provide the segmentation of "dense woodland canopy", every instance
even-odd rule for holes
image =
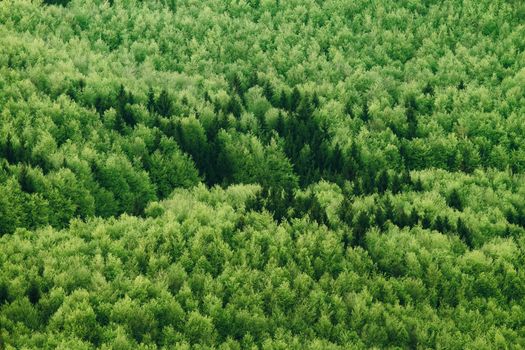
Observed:
[[[368,349],[525,349],[525,51],[525,2],[517,0],[352,0],[2,0],[0,10],[0,349]]]

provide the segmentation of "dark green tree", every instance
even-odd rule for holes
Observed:
[[[366,100],[363,104],[362,111],[360,115],[360,119],[364,121],[365,123],[369,121],[370,117],[369,112],[369,108],[368,103]]]
[[[388,189],[389,183],[389,175],[386,169],[383,169],[379,174],[377,180],[376,179],[377,188],[379,193],[383,193]]]
[[[459,236],[468,247],[472,249],[473,248],[472,233],[468,226],[466,224],[462,219],[463,218],[458,218],[457,223],[457,231]]]
[[[405,109],[406,109],[407,124],[408,124],[407,137],[408,139],[412,139],[417,136],[416,135],[418,124],[416,114],[417,109],[417,105],[414,97],[412,96],[411,96],[406,103]]]
[[[364,211],[360,211],[357,217],[356,224],[355,222],[354,229],[354,235],[353,246],[359,246],[364,247],[365,243],[365,237],[366,233],[370,226],[370,222],[368,214]]]
[[[29,300],[33,305],[38,303],[41,297],[41,293],[40,288],[37,282],[33,279],[31,279],[27,292],[27,297],[28,295]]]
[[[17,158],[15,149],[12,141],[12,137],[10,133],[7,136],[3,149],[3,155],[4,157],[9,163],[14,164],[17,162]]]
[[[36,190],[33,178],[29,171],[29,166],[25,164],[22,164],[18,178],[21,190],[29,194],[35,193],[37,191]]]
[[[449,195],[447,201],[449,206],[456,209],[457,210],[462,211],[463,209],[463,202],[461,196],[456,188],[454,188]]]
[[[152,87],[150,87],[147,94],[147,98],[146,107],[149,112],[152,113],[155,111],[155,104],[156,106],[155,98],[155,94]]]
[[[163,89],[159,95],[159,96],[156,101],[154,111],[155,109],[155,112],[164,117],[168,117],[172,114],[173,110],[173,104],[171,99],[167,91],[168,90]]]
[[[299,106],[301,101],[301,94],[296,85],[292,91],[292,93],[290,99],[290,110],[295,112]]]

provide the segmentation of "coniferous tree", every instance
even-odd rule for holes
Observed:
[[[239,75],[236,73],[235,73],[232,78],[230,84],[231,89],[233,93],[239,95],[239,96],[243,96],[243,91],[244,93]]]
[[[124,116],[126,112],[125,113],[127,102],[127,97],[128,97],[125,89],[123,85],[121,84],[118,91],[116,98],[116,110],[115,129],[120,132],[123,131],[125,123]]]
[[[152,113],[155,111],[155,103],[156,105],[155,98],[155,94],[152,87],[150,87],[147,94],[147,98],[146,107],[149,112]]]
[[[459,236],[463,241],[469,248],[473,248],[472,235],[471,231],[465,223],[461,218],[458,218],[457,223],[457,231]]]
[[[168,90],[163,89],[159,95],[159,96],[156,101],[155,108],[155,112],[164,117],[169,117],[173,112],[173,104],[171,99],[167,91]]]
[[[380,172],[376,184],[377,182],[377,188],[379,193],[383,193],[388,189],[389,181],[389,175],[386,169],[385,169]]]
[[[320,106],[320,102],[319,97],[317,93],[318,92],[314,92],[314,94],[312,98],[312,104],[314,108],[318,108]]]
[[[32,176],[29,172],[28,167],[26,164],[22,164],[19,175],[19,182],[21,190],[27,193],[31,194],[35,192],[36,191]]]
[[[392,186],[391,184],[393,194],[396,194],[400,192],[402,187],[402,181],[399,174],[394,174],[392,178]]]
[[[278,114],[276,125],[275,129],[276,129],[277,132],[281,137],[285,135],[286,129],[286,127],[284,117],[281,111],[279,111]]]
[[[270,82],[266,82],[263,86],[263,94],[268,101],[271,102],[272,102],[275,94],[273,87]]]
[[[392,221],[394,218],[394,209],[392,201],[389,195],[385,196],[384,199],[383,206],[384,210],[386,219]]]
[[[410,222],[410,218],[409,217],[402,208],[401,208],[397,214],[396,223],[400,228],[405,228],[403,227],[409,226]]]
[[[463,210],[463,205],[461,197],[457,189],[455,187],[451,192],[448,198],[448,204],[449,206],[458,210],[461,211]]]
[[[362,111],[360,115],[361,121],[362,119],[365,123],[369,121],[370,117],[369,112],[369,108],[368,103],[366,100],[363,104]]]
[[[359,246],[364,247],[365,241],[365,235],[370,226],[370,221],[368,216],[366,212],[362,211],[358,213],[357,219],[354,228],[354,237],[353,246]]]
[[[27,293],[29,301],[30,301],[33,305],[38,303],[41,297],[41,293],[40,288],[35,280],[31,280]]]
[[[290,108],[289,99],[287,94],[285,90],[281,90],[280,96],[279,99],[279,105],[278,103],[279,108],[286,110],[289,110]]]
[[[292,91],[292,93],[290,99],[290,110],[295,112],[299,106],[301,101],[301,94],[296,85]]]
[[[423,184],[420,178],[418,177],[414,182],[414,187],[413,185],[414,191],[420,192],[424,190],[423,185]]]
[[[409,226],[415,226],[417,225],[419,220],[419,216],[417,212],[416,208],[412,208],[409,219]]]
[[[340,174],[343,170],[344,164],[343,160],[343,156],[341,148],[338,144],[336,144],[332,153],[332,158],[330,163],[332,167],[333,172],[337,173],[335,174]]]
[[[13,164],[17,162],[17,158],[15,150],[13,144],[11,135],[10,132],[7,136],[6,141],[4,145],[3,153],[5,158],[9,163]]]
[[[294,111],[297,111],[297,115],[299,120],[304,123],[306,123],[311,119],[313,111],[312,105],[310,100],[306,97],[300,99],[300,101],[297,107],[292,107]],[[292,98],[292,102],[294,101]]]
[[[423,216],[421,224],[424,229],[430,229],[432,227],[432,223],[430,217],[428,213],[425,213]]]
[[[226,112],[229,113],[233,114],[236,118],[240,118],[242,111],[242,106],[237,95],[233,95],[230,99],[227,106]]]
[[[376,226],[382,229],[387,221],[387,219],[384,208],[382,206],[378,205],[376,208],[375,218],[375,222]]]
[[[4,280],[0,280],[0,306],[5,304],[9,299],[9,292],[8,285]]]
[[[429,83],[427,83],[423,89],[423,93],[426,95],[434,96],[434,90],[433,86]]]
[[[105,110],[105,106],[103,100],[101,96],[97,95],[94,102],[94,107],[98,114],[101,116],[103,115]]]
[[[349,196],[347,196],[349,195],[345,196],[342,202],[337,211],[337,213],[342,222],[348,226],[352,226],[353,217],[353,213],[351,209],[351,200]]]
[[[407,137],[408,139],[412,139],[416,137],[417,125],[416,111],[417,107],[414,97],[410,97],[412,98],[409,98],[406,104],[406,114],[408,126]]]

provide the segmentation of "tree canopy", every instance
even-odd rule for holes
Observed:
[[[518,349],[525,347],[525,240],[525,3],[519,1],[249,0],[0,0],[0,349],[172,349],[353,349],[377,348]]]

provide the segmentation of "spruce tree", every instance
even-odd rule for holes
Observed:
[[[4,145],[4,149],[3,151],[5,159],[11,164],[17,163],[17,159],[15,150],[13,145],[12,138],[10,132],[7,136],[6,141]]]
[[[155,95],[153,90],[154,89],[150,87],[147,94],[147,101],[146,105],[147,109],[150,113],[153,113],[155,109]]]
[[[279,111],[275,129],[276,129],[277,132],[281,137],[285,135],[286,127],[284,119],[284,117],[281,111]]]
[[[292,92],[292,94],[290,100],[290,107],[291,111],[296,111],[301,101],[301,94],[297,86],[295,86]]]
[[[461,197],[457,189],[455,187],[451,192],[448,198],[448,204],[449,206],[458,210],[461,211],[463,210],[463,205]]]
[[[173,110],[173,105],[170,97],[168,93],[164,88],[159,95],[155,105],[155,111],[160,115],[164,117],[168,117],[172,114]]]
[[[31,280],[27,293],[29,301],[34,305],[37,304],[41,297],[41,293],[40,288],[35,280]]]
[[[364,247],[365,241],[365,235],[370,226],[370,221],[368,216],[366,212],[365,211],[361,211],[358,215],[355,226],[354,227],[354,240],[353,245],[355,246],[359,246]]]
[[[362,111],[360,117],[365,123],[369,121],[370,117],[369,112],[368,102],[366,100],[363,104]]]
[[[287,110],[290,108],[289,103],[289,99],[287,94],[285,90],[281,90],[280,96],[279,99],[279,105],[278,103],[279,108],[286,110]]]
[[[386,169],[383,169],[379,174],[377,181],[377,188],[379,193],[383,193],[388,189],[389,183],[389,175]]]
[[[469,228],[461,218],[458,218],[457,223],[457,231],[459,236],[463,241],[469,248],[473,248],[472,235],[472,234]]]
[[[21,190],[27,193],[31,194],[35,192],[36,190],[34,184],[33,179],[30,173],[29,172],[28,167],[26,164],[22,164],[19,175],[19,182]]]
[[[410,214],[409,221],[409,226],[411,226],[412,227],[417,225],[419,220],[419,216],[415,207],[413,207]]]
[[[417,127],[418,125],[416,116],[416,112],[417,106],[414,97],[412,97],[407,101],[406,106],[406,114],[408,127],[407,136],[408,139],[412,139],[417,136],[416,135]]]

